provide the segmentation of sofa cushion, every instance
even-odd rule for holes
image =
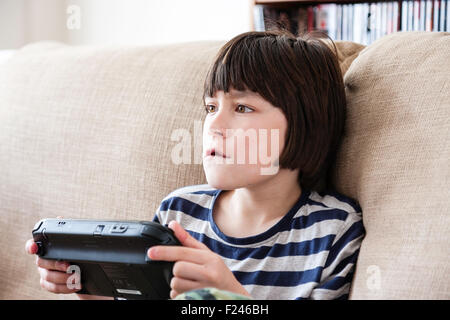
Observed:
[[[361,51],[344,76],[348,105],[348,112],[346,133],[334,173],[334,179],[339,191],[359,200],[363,211],[363,218],[367,234],[362,244],[350,297],[354,299],[407,299],[450,298],[449,264],[450,224],[449,207],[450,203],[450,33],[438,32],[400,32],[383,37]]]
[[[0,67],[0,215],[0,228],[9,232],[0,232],[0,243],[9,245],[0,263],[0,298],[55,298],[55,295],[40,290],[34,258],[24,253],[24,241],[30,237],[34,223],[45,217],[120,219],[151,220],[161,200],[171,191],[186,184],[206,183],[201,164],[175,164],[171,159],[172,150],[179,140],[172,141],[171,136],[175,129],[181,129],[190,134],[193,146],[195,120],[200,121],[203,115],[202,86],[207,69],[222,42],[215,42],[146,47],[85,46],[71,47],[58,43],[48,42],[28,45]],[[201,132],[196,142],[201,142]]]

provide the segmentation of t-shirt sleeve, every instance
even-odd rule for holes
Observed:
[[[162,213],[163,213],[161,209],[162,209],[163,201],[158,207],[153,217],[153,222],[156,222],[160,224],[163,224],[164,220],[164,216],[163,218]]]
[[[341,229],[336,236],[331,247],[323,269],[320,282],[313,290],[310,297],[312,299],[330,300],[335,299],[348,299],[351,284],[360,247],[365,234],[361,213],[352,212],[348,215]]]
[[[155,213],[153,217],[153,221],[152,219],[153,222],[161,223],[158,216],[158,211],[156,212]]]
[[[157,222],[163,225],[165,225],[168,223],[167,218],[168,220],[167,213],[168,211],[172,205],[172,201],[171,194],[170,194],[166,197],[163,199],[155,212],[152,222]]]

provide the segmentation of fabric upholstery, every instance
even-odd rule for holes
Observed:
[[[351,299],[450,299],[450,261],[449,257],[450,229],[450,164],[450,33],[424,32],[400,32],[382,38],[365,48],[352,63],[344,77],[348,104],[347,129],[334,174],[338,190],[359,200],[363,213],[363,219],[367,234],[362,244],[351,293]]]

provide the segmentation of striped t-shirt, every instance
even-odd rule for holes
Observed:
[[[361,243],[365,233],[362,221],[361,209],[355,201],[337,193],[321,193],[303,190],[301,195],[295,204],[279,222],[261,234],[242,238],[231,237],[221,232],[215,223],[212,214],[214,203],[221,191],[205,184],[185,187],[175,190],[163,199],[153,220],[165,225],[174,220],[178,221],[192,236],[206,245],[213,251],[221,256],[238,281],[242,284],[254,299],[347,299]]]

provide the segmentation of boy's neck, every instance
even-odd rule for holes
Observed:
[[[262,233],[278,222],[294,205],[300,197],[302,191],[297,182],[296,174],[291,171],[282,172],[280,169],[280,174],[259,184],[222,192],[216,202],[218,202],[214,209],[214,219],[220,230],[228,236],[239,237],[246,237]]]

